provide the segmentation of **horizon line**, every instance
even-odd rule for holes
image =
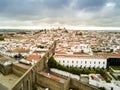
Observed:
[[[120,27],[107,27],[93,26],[51,26],[47,25],[49,26],[14,26],[16,27],[10,26],[6,26],[0,27],[0,29],[32,29],[30,30],[37,29],[60,29],[58,28],[62,29],[65,28],[71,30],[120,30]]]

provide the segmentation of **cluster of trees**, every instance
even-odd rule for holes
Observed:
[[[93,50],[94,53],[102,52],[102,50]]]
[[[108,75],[106,70],[104,70],[100,69],[100,72],[99,72],[106,81],[109,82],[113,79]]]
[[[113,68],[115,70],[120,70],[120,66],[111,66],[111,68]]]
[[[75,32],[77,33],[74,35],[78,35],[82,36],[84,34],[81,32]]]
[[[77,74],[77,75],[80,75],[80,74],[91,74],[91,73],[94,73],[94,74],[101,73],[102,70],[102,74],[104,74],[105,75],[106,74],[104,69],[99,69],[98,67],[96,70],[95,68],[79,68],[79,67],[69,67],[69,66],[64,66],[57,62],[52,56],[48,62],[48,66],[49,66],[49,68],[56,68],[56,69],[59,69],[64,71],[70,72],[70,73]],[[104,73],[105,73],[105,74]]]
[[[16,59],[20,59],[25,58],[20,54],[21,53],[17,54],[13,57]]]
[[[0,34],[0,36],[3,36],[3,34]]]
[[[107,90],[103,87],[99,87],[100,90]]]
[[[28,34],[26,32],[22,31],[18,32],[16,33],[18,34]]]
[[[117,79],[120,80],[120,76],[117,76]]]
[[[0,36],[0,41],[4,41],[4,37],[2,36]]]
[[[38,48],[44,48],[44,46],[40,45],[38,45]]]
[[[112,72],[110,72],[110,75],[116,80],[118,80],[117,77],[116,78]]]
[[[10,33],[7,35],[13,37],[14,35],[14,33]]]
[[[119,65],[118,67],[116,66],[112,66],[110,67],[109,68],[109,72],[112,77],[116,80],[120,80],[120,76],[116,76],[112,73],[114,73],[112,69],[110,68],[116,67],[116,69],[120,69]]]

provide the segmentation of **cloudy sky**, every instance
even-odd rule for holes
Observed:
[[[120,0],[0,0],[0,27],[9,26],[41,26],[45,25],[66,26],[88,26],[111,27],[120,27]]]

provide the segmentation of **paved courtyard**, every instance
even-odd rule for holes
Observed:
[[[19,78],[19,77],[13,74],[8,75],[4,76],[4,75],[0,73],[0,87],[1,87],[0,90],[1,90],[2,87],[3,89],[3,85],[4,86],[8,88],[12,87]]]

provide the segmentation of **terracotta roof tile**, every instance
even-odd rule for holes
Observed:
[[[31,61],[34,60],[40,60],[41,56],[37,54],[33,54],[29,55],[26,59]]]

